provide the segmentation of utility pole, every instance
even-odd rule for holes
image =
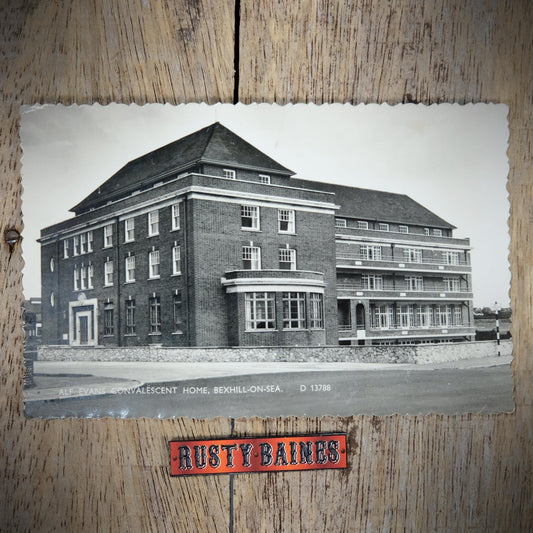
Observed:
[[[497,354],[499,358],[501,354],[500,347],[500,337],[499,320],[499,316],[500,306],[497,301],[496,303],[495,301],[494,308],[495,306],[496,318],[496,329],[497,349]]]

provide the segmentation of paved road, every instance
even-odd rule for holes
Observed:
[[[122,389],[119,382],[113,395],[87,390],[87,394],[95,393],[93,397],[56,399],[47,401],[26,402],[27,416],[60,417],[102,417],[106,416],[130,418],[147,417],[176,417],[183,416],[193,418],[306,415],[310,416],[366,414],[386,415],[438,413],[442,414],[506,412],[514,410],[512,394],[513,388],[512,372],[506,364],[492,367],[465,368],[415,369],[313,372],[295,372],[222,377],[174,382],[147,384],[135,389]]]

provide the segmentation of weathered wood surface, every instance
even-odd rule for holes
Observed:
[[[22,410],[21,247],[10,252],[3,240],[0,244],[0,338],[3,348],[0,363],[0,531],[229,531],[290,531],[530,531],[533,523],[532,452],[533,404],[533,282],[532,197],[532,9],[527,1],[452,1],[332,2],[313,0],[298,2],[241,0],[238,92],[241,101],[312,102],[502,102],[509,105],[510,135],[511,260],[516,413],[495,416],[467,415],[462,416],[241,419],[235,421],[235,435],[254,435],[346,431],[349,436],[349,468],[345,471],[244,475],[234,477],[232,487],[228,476],[170,480],[166,442],[171,438],[225,437],[231,433],[230,420],[81,420],[53,421],[25,420]],[[148,0],[27,2],[19,0],[0,8],[0,73],[3,93],[0,108],[1,235],[8,227],[22,228],[18,120],[18,105],[39,102],[67,103],[231,101],[233,96],[234,3],[213,0],[152,2]]]

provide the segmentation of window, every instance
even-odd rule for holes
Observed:
[[[76,291],[80,290],[80,271],[77,266],[76,268],[75,266],[73,274],[74,278],[74,291]]]
[[[447,326],[452,325],[452,310],[450,305],[437,305],[436,308],[436,326]]]
[[[104,306],[104,336],[109,336],[114,334],[114,307],[112,303],[105,303]]]
[[[389,231],[389,224],[387,223],[379,223],[378,225],[378,229],[381,231]]]
[[[442,230],[440,229],[433,229],[433,235],[436,236],[442,236]]]
[[[335,227],[340,228],[345,228],[347,227],[347,223],[346,219],[340,218],[336,218],[335,221]]]
[[[148,236],[154,236],[159,234],[159,212],[160,211],[157,210],[150,212],[148,214]]]
[[[53,291],[50,294],[50,303],[51,307],[54,307],[55,305],[55,295]]]
[[[408,249],[404,249],[404,258],[406,262],[413,263],[422,263],[422,250],[420,249],[410,248]]]
[[[378,305],[380,306],[375,306],[371,309],[372,325],[374,328],[385,329],[389,329],[394,327],[394,310],[392,306],[388,305]]]
[[[366,230],[369,228],[368,222],[367,221],[363,221],[359,220],[357,222],[357,229],[361,229]]]
[[[51,257],[49,263],[50,272],[54,272],[55,268],[55,261],[53,257]]]
[[[65,239],[63,242],[63,256],[65,259],[69,257],[69,239]]]
[[[150,334],[161,334],[161,308],[160,297],[155,296],[149,298],[149,312],[150,330]]]
[[[416,312],[417,316],[417,325],[422,328],[428,328],[434,325],[432,309],[430,306],[424,305],[418,307]]]
[[[458,326],[463,325],[463,320],[461,307],[457,306],[454,306],[454,325]]]
[[[295,214],[294,210],[278,209],[278,231],[281,233],[291,233],[291,234],[295,233]]]
[[[401,233],[405,234],[409,233],[409,230],[408,226],[404,225],[399,225],[399,233]]]
[[[444,286],[444,290],[447,292],[460,292],[460,280],[456,278],[444,278],[443,281]]]
[[[260,174],[259,177],[259,182],[263,184],[269,184],[271,183],[271,179],[269,175],[264,175]]]
[[[324,327],[323,314],[323,295],[319,293],[310,293],[310,328],[315,329],[321,329]]]
[[[242,229],[258,230],[260,229],[259,210],[259,206],[248,206],[244,205],[246,206],[241,206],[241,225]]]
[[[173,315],[174,333],[182,333],[182,329],[181,331],[183,321],[182,306],[182,300],[181,291],[177,291],[177,292],[173,297]]]
[[[79,236],[75,236],[73,239],[73,255],[76,256],[80,254],[79,240]]]
[[[430,229],[428,228],[424,228],[424,235],[429,236],[430,234]]]
[[[382,251],[380,246],[372,245],[360,245],[360,255],[362,259],[371,260],[382,260]]]
[[[160,255],[158,250],[155,250],[149,253],[149,278],[153,279],[154,278],[160,278]]]
[[[281,248],[279,251],[279,266],[280,270],[296,270],[296,250],[292,249],[285,248]]]
[[[172,225],[171,223],[172,230],[176,230],[180,229],[180,207],[179,203],[177,204],[173,204],[171,207],[171,211]]]
[[[128,219],[127,218],[124,222],[125,240],[125,242],[131,242],[135,240],[135,220],[133,217]]]
[[[453,251],[444,251],[443,254],[443,260],[445,264],[452,265],[457,265],[460,263],[459,256],[459,252]]]
[[[87,231],[87,250],[88,252],[92,252],[93,250],[93,231],[89,231],[88,233]]]
[[[172,249],[172,267],[173,275],[177,275],[181,274],[181,247],[179,246],[174,246]]]
[[[424,283],[423,276],[406,276],[405,279],[406,290],[411,291],[423,291],[424,289]]]
[[[230,179],[235,180],[236,178],[236,171],[231,169],[223,169],[223,177],[227,179]]]
[[[113,225],[108,225],[104,226],[104,248],[110,247],[113,246]]]
[[[414,305],[397,305],[397,312],[398,326],[404,329],[406,328],[413,327],[415,324],[414,309]]]
[[[82,265],[80,270],[81,274],[81,289],[84,290],[87,288],[87,268]]]
[[[86,243],[86,234],[81,234],[80,236],[79,234],[80,244],[80,252],[81,254],[85,254],[87,252]]]
[[[95,286],[93,284],[94,274],[94,269],[92,264],[89,264],[87,268],[88,274],[88,288],[91,289]]]
[[[125,329],[126,327],[125,333],[130,335],[135,334],[135,301],[136,300],[132,299],[125,302]]]
[[[111,260],[107,260],[104,264],[104,286],[109,286],[113,285],[113,274],[114,270],[113,265],[113,261]]]
[[[257,292],[253,293],[245,293],[245,323],[246,330],[270,330],[275,329],[275,293],[263,292]]]
[[[368,290],[383,290],[383,275],[370,274],[372,275],[362,275],[362,288]]]
[[[135,256],[129,256],[125,258],[125,282],[127,283],[136,281],[135,280]]]
[[[243,246],[242,250],[243,270],[261,270],[261,251],[259,247],[249,246]]]
[[[305,293],[299,292],[282,292],[283,312],[283,328],[288,329],[305,329]]]

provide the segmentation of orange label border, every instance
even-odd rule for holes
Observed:
[[[347,464],[346,434],[325,434],[327,435],[238,438],[209,440],[169,441],[170,467],[170,476],[175,477],[193,475],[210,475],[240,473],[276,472],[330,469],[345,469]]]

